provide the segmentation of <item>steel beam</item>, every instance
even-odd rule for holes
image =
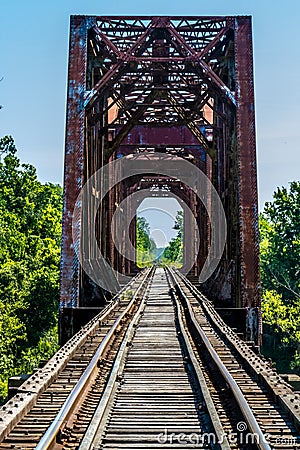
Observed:
[[[241,288],[243,306],[251,307],[258,306],[260,302],[259,246],[258,215],[257,176],[254,97],[253,61],[252,44],[252,32],[251,17],[237,17],[235,24],[235,51],[237,94],[238,107],[237,108],[237,135],[238,157],[238,176],[240,243],[240,251],[241,265],[240,269],[241,279]]]
[[[219,267],[206,287],[220,306],[255,308],[260,306],[258,228],[255,133],[251,18],[246,16],[228,17],[161,17],[155,16],[125,17],[72,16],[71,25],[65,166],[65,193],[63,223],[61,306],[78,306],[80,287],[83,279],[74,248],[79,243],[72,243],[72,214],[76,198],[85,180],[110,160],[134,153],[159,151],[189,159],[208,175],[223,202],[228,222],[228,240],[225,253]],[[96,228],[102,254],[123,271],[134,267],[118,255],[113,247],[109,231],[110,221],[118,203],[128,195],[129,184],[115,187],[100,210]],[[195,267],[198,274],[210,244],[210,224],[201,219],[201,229],[204,236],[201,254]],[[198,200],[190,200],[191,207],[197,217],[203,213]],[[143,167],[130,189],[132,193],[142,176]],[[133,239],[134,228],[132,224],[131,233]]]
[[[87,56],[87,29],[94,20],[85,16],[72,16],[70,22],[69,62],[68,77],[67,109],[66,124],[65,158],[64,165],[64,194],[61,269],[61,278],[60,303],[61,307],[74,307],[79,305],[79,262],[76,256],[72,236],[72,217],[76,199],[82,187],[83,179],[83,157],[85,133],[85,122],[84,99],[86,84]]]

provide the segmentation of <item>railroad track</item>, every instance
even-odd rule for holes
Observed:
[[[59,367],[53,368],[52,382],[42,381],[38,392],[33,393],[33,378],[29,384],[23,384],[18,397],[14,397],[2,412],[5,418],[0,424],[3,440],[0,449],[14,448],[61,449],[175,448],[250,449],[299,449],[299,398],[271,367],[231,330],[216,313],[211,303],[204,297],[179,273],[169,269],[155,268],[144,271],[130,286],[133,296],[127,299],[123,292],[130,292],[128,287],[70,343],[63,347],[67,360]],[[10,417],[8,408],[15,408],[15,420]],[[52,370],[45,365],[44,378]],[[57,354],[48,364],[58,361]],[[14,406],[22,400],[23,405]],[[34,377],[44,375],[42,371]]]
[[[213,424],[210,415],[201,407],[205,402],[204,395],[209,396],[208,392],[203,393],[200,387],[201,375],[197,376],[197,365],[193,351],[185,340],[184,329],[179,322],[170,293],[170,285],[163,269],[157,269],[141,310],[135,317],[127,334],[124,349],[120,349],[119,359],[114,369],[118,377],[117,383],[113,382],[107,389],[107,395],[104,402],[100,403],[95,415],[96,420],[92,423],[79,447],[80,449],[97,448],[109,449],[124,448],[172,448],[183,446],[176,436],[180,434],[199,436],[210,433],[222,433],[222,428],[215,410],[212,412],[217,423]],[[185,447],[193,448],[195,444],[186,442]],[[204,444],[203,448],[212,448]]]
[[[36,372],[18,389],[18,393],[0,409],[0,449],[15,448],[26,449],[35,448],[40,440],[72,394],[73,401],[76,401],[74,393],[79,397],[81,393],[80,385],[91,384],[95,377],[95,369],[101,369],[102,378],[100,384],[105,385],[105,378],[109,373],[114,358],[114,354],[121,340],[126,328],[143,295],[152,274],[152,269],[147,269],[134,278],[131,283],[122,289],[100,313],[69,340],[48,362],[45,366]],[[75,412],[75,406],[68,403],[67,407],[70,413]],[[58,435],[64,432],[60,430]]]
[[[267,362],[233,332],[231,328],[227,326],[216,312],[211,302],[198,292],[190,282],[178,272],[169,271],[185,312],[185,317],[194,340],[199,356],[200,363],[215,404],[222,417],[222,422],[229,436],[236,436],[242,444],[249,437],[248,441],[253,437],[257,440],[257,436],[261,436],[259,440],[260,448],[265,448],[294,450],[300,448],[300,398]],[[248,449],[246,444],[243,448]]]

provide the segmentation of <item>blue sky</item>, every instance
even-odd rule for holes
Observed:
[[[150,225],[150,234],[156,243],[157,247],[166,247],[169,241],[177,236],[177,231],[173,229],[177,211],[182,210],[181,206],[175,198],[145,198],[138,208],[137,213],[140,216],[144,217]]]
[[[299,145],[300,137],[300,93],[299,84],[300,56],[299,33],[300,2],[293,0],[280,1],[276,0],[229,0],[225,1],[213,0],[207,1],[197,0],[152,0],[147,2],[111,0],[107,2],[75,0],[53,0],[49,2],[12,0],[1,2],[1,13],[0,46],[1,62],[0,77],[4,78],[0,85],[0,102],[4,107],[0,112],[0,135],[11,134],[15,139],[22,161],[34,164],[42,181],[62,182],[68,42],[69,14],[114,15],[222,15],[253,14],[257,132],[260,206],[272,198],[272,194],[278,185],[287,185],[289,181],[299,179],[300,157]]]

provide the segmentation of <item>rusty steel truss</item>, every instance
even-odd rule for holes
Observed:
[[[97,307],[106,300],[107,294],[93,284],[83,272],[76,256],[72,239],[72,217],[75,201],[86,180],[97,170],[110,161],[130,154],[156,152],[175,154],[192,162],[210,178],[223,203],[228,223],[228,236],[224,255],[215,273],[203,287],[221,310],[234,317],[233,309],[246,316],[245,329],[257,327],[260,304],[257,187],[251,16],[224,17],[122,17],[71,16],[64,191],[63,236],[61,268],[61,307]],[[110,222],[116,206],[124,198],[142,185],[163,184],[173,194],[179,196],[194,213],[201,233],[201,247],[190,276],[197,277],[206,258],[210,242],[210,228],[205,210],[197,197],[184,186],[179,186],[175,179],[155,179],[148,174],[142,178],[132,177],[109,193],[99,211],[96,228],[102,253],[113,267],[126,274],[136,270],[133,264],[118,254],[110,238]],[[133,223],[131,232],[133,243],[135,231]]]

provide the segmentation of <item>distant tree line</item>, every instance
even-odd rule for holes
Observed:
[[[163,264],[170,264],[176,266],[181,266],[183,258],[183,211],[178,211],[176,215],[173,229],[177,230],[177,236],[171,240],[166,248],[162,251],[156,247],[155,241],[150,236],[150,225],[144,217],[137,216],[136,223],[136,255],[138,268],[153,264],[155,262]]]
[[[161,258],[162,262],[166,264],[170,264],[176,266],[182,266],[183,260],[183,235],[184,231],[183,230],[184,222],[183,211],[177,211],[175,219],[175,223],[173,229],[177,230],[177,236],[171,240],[166,248],[163,253]]]
[[[137,266],[141,268],[147,266],[152,265],[156,258],[156,245],[154,240],[150,236],[150,226],[146,219],[141,216],[137,216],[136,219],[136,262]]]

